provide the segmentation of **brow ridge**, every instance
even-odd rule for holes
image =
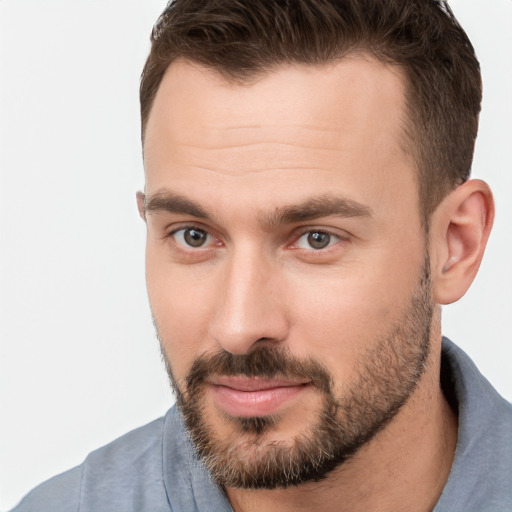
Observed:
[[[370,217],[374,214],[370,207],[348,198],[329,194],[311,197],[300,203],[278,207],[272,212],[260,216],[260,222],[267,230],[279,224],[290,224],[332,216],[348,218],[359,217]],[[198,203],[183,196],[167,190],[161,190],[144,199],[145,212],[155,212],[164,211],[170,213],[190,215],[202,219],[211,220],[212,216]]]
[[[368,206],[347,198],[328,194],[310,198],[299,204],[280,207],[274,212],[266,216],[263,223],[268,227],[278,224],[283,224],[301,222],[326,217],[333,216],[349,218],[356,217],[370,217],[374,215],[372,209]]]
[[[159,191],[150,196],[145,196],[144,205],[145,212],[155,212],[164,211],[170,213],[190,215],[199,218],[206,219],[210,219],[210,216],[204,208],[195,202],[181,195],[173,193],[169,191]]]

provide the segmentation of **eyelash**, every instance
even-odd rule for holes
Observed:
[[[340,243],[348,240],[348,235],[344,237],[341,233],[336,233],[324,228],[307,227],[303,229],[293,237],[293,241],[285,246],[293,250],[304,251],[310,254],[323,254],[330,252],[330,248]],[[193,224],[180,226],[167,233],[164,238],[169,239],[174,239],[174,243],[178,250],[189,253],[192,252],[198,253],[206,250],[211,247],[211,242],[204,245],[196,247],[189,245],[184,241],[180,244],[176,239],[176,234],[181,232],[185,233],[188,230],[196,230],[204,233],[215,241],[217,246],[221,246],[222,242],[208,229],[199,225]],[[328,244],[324,247],[315,249],[314,247],[307,248],[296,247],[299,240],[305,236],[310,235],[315,233],[330,236]]]
[[[302,231],[295,237],[293,242],[288,246],[298,250],[302,250],[307,251],[313,253],[324,253],[328,251],[330,247],[336,245],[341,242],[347,239],[340,234],[332,232],[326,229],[307,228],[307,230]],[[296,247],[298,242],[307,235],[312,235],[317,234],[326,235],[330,238],[328,244],[324,247],[318,248],[310,247],[309,249],[307,248]]]
[[[216,236],[213,235],[209,230],[204,227],[197,225],[190,224],[182,226],[176,228],[167,233],[164,237],[166,239],[174,239],[176,244],[180,250],[189,251],[189,250],[198,251],[203,250],[209,247],[209,245],[205,246],[200,246],[196,248],[192,246],[184,244],[179,244],[176,240],[176,234],[180,232],[184,233],[188,230],[194,230],[202,232],[214,240],[218,240],[217,241],[219,245],[221,243]]]

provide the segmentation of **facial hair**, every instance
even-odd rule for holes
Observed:
[[[427,258],[423,266],[419,283],[408,305],[396,323],[361,358],[356,369],[357,379],[345,387],[341,396],[336,396],[334,389],[335,379],[322,364],[313,358],[299,359],[277,346],[261,345],[248,354],[237,355],[224,351],[208,356],[204,355],[194,361],[182,390],[174,376],[169,361],[162,349],[171,383],[177,398],[177,404],[197,453],[218,485],[231,488],[260,489],[285,488],[323,479],[333,470],[349,459],[391,421],[415,389],[424,372],[430,349],[430,329],[433,311],[429,262]],[[300,381],[308,380],[321,397],[322,405],[320,414],[311,420],[309,426],[294,438],[291,443],[272,441],[272,431],[279,429],[279,415],[261,417],[225,418],[233,426],[234,432],[229,438],[222,438],[208,420],[205,401],[206,380],[213,375],[279,378]]]

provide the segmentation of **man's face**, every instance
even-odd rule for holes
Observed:
[[[186,423],[199,452],[220,484],[230,487],[276,487],[321,478],[374,436],[394,415],[411,394],[422,374],[428,353],[431,306],[428,255],[420,219],[414,161],[403,151],[404,87],[400,71],[370,59],[352,57],[328,67],[282,67],[249,85],[232,84],[198,66],[179,61],[170,66],[161,84],[146,128],[145,147],[148,293],[157,330]]]

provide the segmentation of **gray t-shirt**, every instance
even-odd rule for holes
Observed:
[[[81,465],[47,481],[28,494],[12,512],[233,512],[225,494],[212,482],[207,472],[197,458],[184,429],[179,412],[173,407],[164,417],[131,432],[90,454]],[[434,512],[512,512],[512,406],[500,396],[478,370],[466,354],[447,339],[443,339],[443,360],[441,378],[447,398],[458,411],[459,417],[458,441],[454,461],[448,480]]]

